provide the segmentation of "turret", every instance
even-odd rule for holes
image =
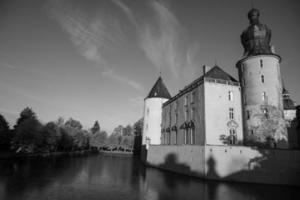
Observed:
[[[151,144],[160,144],[161,138],[160,140],[161,134],[162,104],[172,97],[171,96],[164,83],[161,77],[159,77],[147,96],[144,101],[144,117],[143,130],[142,143],[146,148],[147,149],[150,143]]]
[[[288,145],[287,136],[283,112],[282,85],[279,62],[281,61],[281,57],[275,53],[270,43],[271,39],[271,30],[259,21],[259,11],[256,9],[251,9],[248,14],[248,17],[250,24],[243,32],[241,36],[241,41],[244,48],[244,57],[235,65],[238,69],[242,92],[244,134],[245,144],[252,145],[275,147],[286,148]]]

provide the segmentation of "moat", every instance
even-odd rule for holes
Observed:
[[[141,164],[138,158],[120,156],[98,155],[93,155],[86,157],[61,157],[42,159],[0,160],[0,200],[41,200],[45,199],[58,200],[68,199],[77,200],[103,199],[108,200],[121,199],[119,200],[130,199],[160,200],[167,199],[177,200],[190,199],[197,199],[202,200],[211,199],[215,200],[234,199],[244,200],[275,199],[299,199],[300,195],[299,188],[256,184],[230,183],[224,182],[208,181],[163,171],[152,168],[147,168]]]

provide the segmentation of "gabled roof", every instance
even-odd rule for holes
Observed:
[[[147,97],[145,98],[163,98],[170,99],[171,97],[171,96],[168,90],[163,82],[163,81],[161,77],[160,76],[150,91]]]
[[[239,82],[223,70],[218,66],[214,66],[213,68],[206,73],[205,73],[204,77],[212,78],[217,79],[225,80],[235,82]]]
[[[180,90],[179,93],[174,96],[164,103],[164,106],[170,103],[184,94],[197,85],[202,84],[202,83],[204,80],[204,78],[219,80],[218,83],[223,83],[235,85],[239,85],[239,82],[234,78],[227,73],[218,66],[215,66],[203,75],[198,78],[185,87],[183,88],[185,89]]]

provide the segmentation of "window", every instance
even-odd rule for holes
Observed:
[[[260,65],[261,69],[263,66],[263,61],[264,60],[260,59]]]
[[[188,130],[186,129],[184,129],[184,144],[187,144],[187,140]]]
[[[233,91],[229,91],[228,94],[228,99],[229,101],[233,101]]]
[[[191,97],[191,101],[190,99],[191,102],[189,103],[193,104],[194,103],[195,93],[196,92],[192,92]]]
[[[192,108],[191,110],[190,119],[193,120],[195,119],[195,115],[194,117],[195,113],[195,108]]]
[[[185,121],[188,121],[188,110],[186,109],[185,114],[184,118],[185,116]]]
[[[263,113],[267,119],[269,116],[268,109],[266,108],[264,108],[263,111]]]
[[[264,83],[264,75],[261,75],[261,82]]]
[[[172,110],[172,106],[171,105],[173,104],[170,104],[169,111],[169,121],[170,119],[169,124],[171,127],[172,116],[172,112],[171,114]]]
[[[178,119],[178,113],[176,111],[175,116],[175,122],[177,125]]]
[[[189,129],[191,130],[190,134],[191,132],[190,137],[190,144],[195,144],[195,129],[193,128]]]
[[[187,106],[188,104],[188,95],[185,96],[184,105]]]
[[[251,134],[254,135],[254,131],[252,130],[251,129]]]
[[[245,86],[245,80],[246,79],[242,78],[242,86]]]
[[[236,144],[237,140],[236,131],[235,129],[230,129],[229,132],[230,130],[229,143],[231,145],[232,145]]]
[[[175,101],[174,106],[174,110],[177,111],[178,103],[179,102]]]
[[[178,138],[177,129],[175,132],[175,139],[174,144],[177,144],[177,136]]]
[[[229,108],[229,117],[230,119],[234,119],[234,108]]]
[[[263,92],[262,95],[262,100],[265,101],[266,101],[266,92]]]
[[[248,109],[246,112],[247,119],[250,119],[250,111]]]

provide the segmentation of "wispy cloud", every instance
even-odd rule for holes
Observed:
[[[158,27],[148,24],[143,27],[140,32],[141,46],[147,56],[157,68],[161,69],[166,68],[172,72],[175,77],[179,77],[180,68],[185,65],[186,59],[184,52],[183,40],[183,36],[185,31],[183,27],[172,12],[163,3],[156,1],[152,1],[150,5],[154,12]]]
[[[139,83],[122,76],[119,75],[115,73],[113,69],[108,69],[102,72],[103,75],[119,82],[122,83],[126,84],[130,86],[135,89],[140,90],[141,90],[142,92],[143,88]]]
[[[119,82],[123,84],[126,84],[134,88],[134,89],[141,90],[142,88],[140,84],[116,73],[115,71],[111,69],[109,62],[106,58],[105,55],[108,51],[116,47],[119,40],[123,38],[123,34],[121,30],[119,21],[112,16],[103,15],[99,15],[95,18],[87,17],[83,12],[67,3],[63,4],[58,1],[54,1],[53,5],[51,5],[50,13],[53,18],[58,21],[60,25],[66,33],[70,35],[71,40],[78,49],[81,55],[85,57],[87,60],[92,61],[99,67],[104,70],[102,74],[106,77],[110,78]],[[120,2],[116,1],[114,2],[126,12],[127,7]]]
[[[62,2],[56,1],[52,1],[50,12],[51,17],[52,17],[58,22],[65,32],[69,34],[73,43],[78,49],[81,55],[87,59],[95,62],[101,64],[105,64],[105,61],[103,57],[103,49],[108,47],[108,44],[111,39],[111,35],[108,33],[104,23],[100,18],[98,18],[92,21],[87,18],[78,8],[73,8],[70,4],[66,3],[62,4]]]
[[[112,0],[112,2],[113,2],[123,11],[130,21],[135,27],[138,27],[138,23],[136,18],[130,8],[125,4],[124,3],[122,0]]]

